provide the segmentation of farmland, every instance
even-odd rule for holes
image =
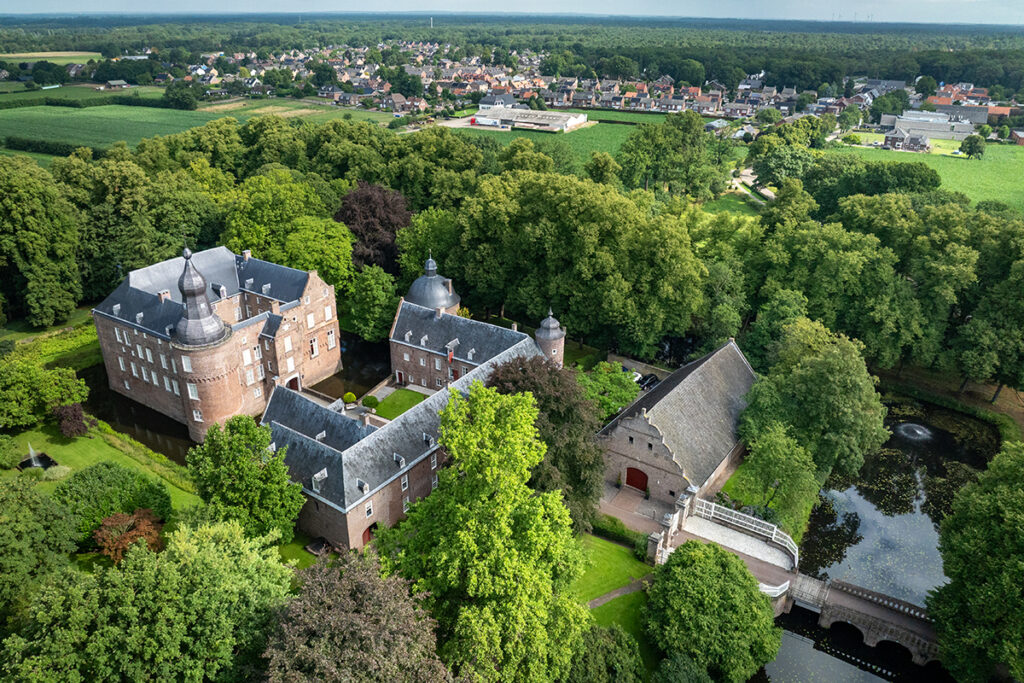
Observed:
[[[1020,183],[1020,178],[1024,177],[1024,146],[998,145],[988,145],[984,156],[980,159],[970,159],[948,155],[948,144],[938,146],[938,151],[947,153],[921,154],[861,147],[844,148],[836,153],[857,154],[868,160],[881,161],[922,162],[937,170],[942,180],[942,188],[963,193],[975,202],[989,200],[1001,201],[1018,210],[1024,210],[1024,187]]]
[[[566,133],[551,133],[535,131],[503,131],[478,128],[461,128],[455,129],[461,134],[489,137],[494,137],[506,145],[519,136],[536,142],[558,140],[566,143],[570,148],[581,164],[589,160],[592,151],[606,152],[613,155],[617,153],[622,144],[632,131],[630,126],[600,123]]]
[[[90,60],[102,60],[103,58],[101,54],[97,52],[80,52],[68,51],[66,52],[29,52],[0,54],[0,61],[21,62],[47,61],[52,63],[61,65],[86,63]]]
[[[96,85],[69,85],[51,89],[26,90],[21,83],[7,82],[2,84],[13,86],[5,89],[0,89],[0,103],[22,100],[40,100],[44,98],[53,98],[73,100],[83,100],[107,97],[112,95],[127,96],[138,96],[148,98],[159,98],[163,93],[163,88],[152,86],[143,86],[120,90],[98,90]]]

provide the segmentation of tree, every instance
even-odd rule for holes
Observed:
[[[264,539],[248,539],[237,522],[197,526],[181,526],[168,536],[166,550],[156,554],[140,543],[129,550],[120,564],[92,574],[67,570],[50,582],[33,601],[23,628],[4,642],[2,671],[7,680],[252,680],[258,672],[274,610],[282,606],[288,595],[293,572],[281,562],[277,550]]]
[[[927,601],[930,616],[934,619],[943,663],[958,680],[980,682],[992,679],[999,665],[1005,665],[1014,679],[1024,677],[1024,657],[1019,644],[1024,641],[1024,597],[1015,587],[1021,582],[1021,567],[1024,560],[1024,526],[1016,521],[1024,504],[1024,443],[1006,443],[975,482],[964,487],[954,499],[952,513],[942,522],[939,545],[943,561],[943,571],[950,581],[931,592]]]
[[[1004,125],[1000,126],[997,133],[999,138],[1004,140],[1009,139],[1010,135],[1010,130],[1009,126],[1004,124]]]
[[[595,403],[586,397],[584,389],[577,380],[577,373],[570,369],[559,369],[542,357],[512,359],[494,367],[486,385],[506,395],[530,392],[537,404],[538,416],[536,425],[539,438],[547,447],[544,458],[531,472],[529,487],[539,491],[561,491],[577,530],[588,531],[601,496],[604,468],[602,450],[596,441],[595,434],[601,428],[600,414]]]
[[[343,553],[335,563],[324,559],[297,574],[300,592],[279,611],[264,657],[268,662],[269,681],[393,681],[430,682],[451,680],[451,676],[437,657],[433,621],[409,595],[409,582],[395,575],[381,578],[379,561],[371,550],[362,555],[353,552]]]
[[[131,514],[117,513],[103,520],[99,528],[94,531],[94,538],[102,554],[108,557],[116,564],[122,560],[124,553],[138,541],[143,541],[148,549],[154,551],[160,550],[164,545],[160,536],[163,524],[150,509],[137,509]]]
[[[794,107],[796,112],[801,112],[805,110],[807,106],[816,101],[816,97],[814,93],[810,92],[803,92],[798,97]]]
[[[202,86],[197,83],[195,84],[184,81],[172,81],[165,89],[162,98],[164,105],[170,108],[182,110],[193,110],[197,109],[199,99],[204,95],[204,90]]]
[[[814,163],[814,155],[804,147],[799,145],[783,145],[774,148],[755,160],[753,164],[753,171],[757,177],[757,184],[761,186],[773,185],[778,187],[786,178],[801,178]]]
[[[355,237],[352,255],[354,266],[361,267],[371,265],[379,266],[392,276],[398,272],[395,238],[397,232],[411,223],[411,215],[404,197],[394,190],[360,181],[344,198],[340,207],[334,216],[335,220],[344,223]]]
[[[226,247],[238,253],[248,248],[255,257],[272,261],[279,261],[284,258],[287,240],[293,229],[293,221],[304,216],[324,216],[326,212],[320,199],[309,185],[295,179],[292,173],[282,168],[272,168],[266,173],[249,177],[241,184],[236,200],[226,217],[224,233],[221,238]]]
[[[588,620],[586,610],[572,594],[571,585],[581,571],[581,554],[571,531],[571,520],[557,492],[536,493],[527,486],[531,471],[543,458],[545,448],[536,435],[537,408],[529,395],[504,395],[475,381],[466,396],[453,391],[447,407],[441,412],[440,443],[451,459],[450,466],[440,471],[438,489],[411,508],[407,520],[398,528],[382,532],[379,538],[392,566],[409,579],[438,624],[441,657],[458,675],[467,674],[479,680],[558,680],[568,675],[574,653],[579,649]]]
[[[341,293],[348,289],[353,278],[352,255],[353,236],[346,226],[327,218],[303,216],[294,220],[281,248],[281,259],[276,262],[304,271],[315,270],[324,281],[336,288],[336,293]],[[316,245],[315,249],[310,246]]]
[[[66,405],[58,406],[52,410],[58,422],[58,427],[62,435],[66,438],[71,438],[83,436],[88,432],[89,425],[86,424],[86,418],[80,402]],[[96,421],[92,421],[94,425]]]
[[[526,138],[516,138],[498,154],[498,160],[503,171],[532,171],[540,173],[550,173],[554,171],[554,163],[551,157],[536,149],[534,143]]]
[[[706,669],[714,680],[742,682],[749,679],[760,667],[774,658],[781,644],[781,630],[774,626],[773,610],[769,598],[759,591],[757,581],[738,557],[716,545],[689,541],[675,549],[666,562],[656,568],[654,582],[648,592],[649,598],[644,617],[647,632],[662,651],[686,655],[700,668]]]
[[[788,434],[811,453],[821,480],[833,471],[841,475],[852,475],[859,471],[866,453],[876,450],[887,440],[889,434],[884,425],[885,410],[875,389],[875,379],[869,374],[861,353],[862,345],[844,335],[832,333],[821,324],[805,318],[800,318],[783,328],[782,337],[774,352],[769,373],[758,378],[747,397],[748,404],[741,417],[739,430],[742,438],[749,444],[767,433],[775,422],[784,424]]]
[[[8,470],[16,468],[20,462],[25,456],[15,441],[11,436],[0,434],[0,469]]]
[[[83,402],[88,397],[88,388],[83,380],[78,379],[74,370],[58,366],[47,371],[36,363],[16,356],[12,353],[0,358],[0,429],[10,430],[36,426],[52,414],[57,407]]]
[[[386,338],[397,309],[398,301],[394,279],[378,265],[367,265],[355,275],[351,289],[350,311],[354,330],[364,339],[371,341],[380,341]]]
[[[786,427],[779,422],[770,425],[751,442],[745,461],[752,476],[762,491],[761,506],[783,509],[815,495],[819,488],[815,473],[815,463],[806,449],[786,433]]]
[[[760,123],[767,125],[773,125],[779,123],[783,117],[781,111],[772,107],[766,107],[757,112],[755,119]]]
[[[119,513],[131,513],[138,509],[149,509],[160,519],[168,519],[171,513],[171,501],[165,486],[139,471],[114,463],[104,461],[76,471],[67,479],[59,484],[53,494],[53,498],[67,508],[74,516],[77,522],[77,540],[81,543],[91,538],[94,530],[100,527],[104,519]]]
[[[983,137],[977,134],[973,134],[968,136],[962,141],[959,149],[961,153],[965,154],[970,158],[980,158],[984,155],[985,149],[985,142]]]
[[[705,121],[695,112],[689,111],[679,114],[669,114],[661,125],[643,124],[635,127],[620,148],[616,160],[622,168],[621,179],[627,187],[648,189],[653,182],[656,188],[688,194],[698,199],[710,199],[725,189],[726,179],[723,165],[711,154],[711,143],[715,136],[704,130]]]
[[[619,412],[619,410],[632,402],[639,393],[639,386],[633,379],[632,373],[624,371],[620,364],[606,361],[601,361],[589,372],[578,370],[577,379],[583,387],[586,399],[597,405],[599,418],[603,423]]]
[[[32,593],[38,581],[50,573],[66,565],[68,556],[76,547],[76,517],[62,504],[37,491],[32,480],[22,477],[0,479],[0,617],[9,617]]]
[[[706,670],[697,665],[689,656],[676,651],[664,659],[651,679],[653,683],[713,683]]]
[[[642,683],[645,679],[645,670],[636,639],[614,622],[609,628],[594,624],[584,634],[582,646],[575,655],[568,676],[564,679],[566,683]]]
[[[229,419],[224,426],[213,425],[207,432],[203,443],[190,449],[186,457],[189,470],[201,499],[222,519],[238,521],[249,535],[256,537],[278,532],[282,542],[288,543],[293,537],[295,520],[304,502],[301,484],[291,482],[285,462],[286,447],[270,451],[271,427],[258,425],[252,417],[241,415]]]
[[[0,266],[6,274],[0,285],[0,294],[11,308],[7,315],[24,315],[32,326],[48,326],[66,319],[74,309],[82,295],[81,280],[75,251],[79,234],[78,225],[71,206],[50,174],[28,157],[6,158],[0,166]]]
[[[924,98],[930,97],[936,93],[938,88],[938,82],[931,76],[926,75],[919,77],[915,85],[915,91]]]
[[[987,124],[983,124],[977,127],[977,132],[983,139],[987,139],[992,134],[993,130],[992,126]]]
[[[595,182],[616,186],[620,184],[619,175],[621,171],[621,167],[610,154],[604,152],[592,151],[590,160],[585,164],[584,169],[586,176]]]
[[[860,124],[862,116],[860,109],[855,106],[848,106],[841,112],[837,118],[837,122],[841,130],[846,131],[850,130]]]

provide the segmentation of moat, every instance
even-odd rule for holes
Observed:
[[[878,452],[867,456],[860,472],[851,480],[830,479],[819,506],[814,509],[801,546],[801,571],[818,578],[842,580],[923,606],[928,592],[946,581],[938,548],[938,526],[949,509],[954,493],[983,469],[999,447],[999,435],[993,426],[963,414],[919,401],[888,404],[891,438]],[[865,646],[857,630],[839,623],[826,630],[817,626],[817,615],[795,607],[793,611],[776,622],[786,630],[778,656],[754,679],[761,681],[791,681],[952,680],[936,663],[923,668],[912,665],[908,651],[887,641],[874,648]]]

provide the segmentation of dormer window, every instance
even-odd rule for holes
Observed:
[[[396,452],[393,454],[395,462],[397,463],[400,468],[404,468],[406,466],[406,462],[405,458]]]
[[[428,341],[428,335],[423,335],[420,340],[420,346],[424,346],[425,347]]]
[[[140,312],[135,315],[136,324],[142,324],[144,316],[144,312]]]
[[[472,348],[468,351],[467,356],[468,360],[472,361],[474,356],[476,352],[476,348]]]
[[[407,342],[407,343],[411,341],[412,332],[413,331],[409,330],[405,333],[404,338],[405,342]]]
[[[360,479],[356,479],[356,483],[358,490],[362,493],[368,493],[369,487],[367,483]]]
[[[271,442],[268,447],[268,451],[272,452],[270,453],[276,452],[276,442]]]
[[[264,295],[268,295],[271,289],[271,283],[267,283],[263,285],[262,286],[261,290]]]
[[[324,440],[326,436],[326,430],[322,430],[316,435],[315,440],[319,442]]]
[[[114,304],[112,308],[112,312],[114,316],[119,316],[121,308],[121,304],[119,302],[118,304]]]
[[[319,471],[313,475],[312,480],[312,487],[314,492],[320,492],[322,483],[324,481],[327,479],[328,475],[326,468],[324,468]]]
[[[254,283],[254,279],[253,278],[250,278],[246,279],[244,284],[246,289],[251,289]]]

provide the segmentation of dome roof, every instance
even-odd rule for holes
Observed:
[[[549,307],[548,317],[543,320],[535,333],[535,338],[539,340],[548,340],[553,341],[565,337],[565,331],[557,320],[553,316],[552,310]]]
[[[425,264],[425,274],[416,279],[410,287],[404,299],[411,303],[432,309],[441,308],[446,309],[458,306],[461,299],[450,287],[450,280],[437,274],[437,263],[429,257]]]
[[[192,252],[186,247],[183,251],[184,269],[178,281],[178,286],[182,296],[183,314],[176,324],[176,342],[188,345],[202,345],[211,344],[221,340],[228,332],[222,320],[213,311],[208,301],[206,280],[191,261]]]

